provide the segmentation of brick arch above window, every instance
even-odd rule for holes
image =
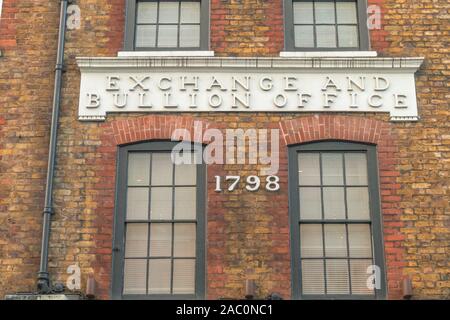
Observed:
[[[199,119],[189,116],[175,115],[177,116],[163,115],[150,115],[146,116],[116,120],[105,124],[108,130],[107,134],[112,135],[116,145],[121,145],[151,140],[171,140],[173,133],[177,130],[186,130],[191,138],[186,140],[200,143],[204,143],[203,139],[205,130],[212,127],[212,123],[203,119]],[[198,137],[198,132],[202,132],[201,137]]]
[[[323,140],[342,140],[375,144],[381,147],[386,146],[392,146],[394,139],[391,128],[389,123],[379,120],[353,116],[333,115],[323,114],[325,115],[316,115],[297,118],[280,122],[281,137],[286,145],[290,145]]]

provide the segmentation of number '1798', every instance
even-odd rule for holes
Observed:
[[[250,192],[255,192],[260,190],[262,183],[260,177],[252,175],[253,176],[248,176],[245,180],[245,189]],[[265,189],[271,192],[275,192],[280,190],[280,178],[277,176],[268,176],[265,180]],[[231,192],[235,191],[239,185],[239,183],[244,179],[240,176],[225,176],[225,182],[227,182],[227,191]],[[222,185],[222,178],[224,177],[219,176],[215,176],[216,189],[214,190],[217,192],[223,192]]]

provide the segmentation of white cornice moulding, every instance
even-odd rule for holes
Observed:
[[[293,58],[306,57],[310,58],[329,57],[377,57],[377,51],[312,51],[308,52],[304,51],[284,51],[280,53],[280,57],[287,58]]]
[[[214,51],[120,51],[118,53],[118,57],[214,57]]]
[[[130,68],[176,68],[180,69],[195,68],[219,68],[272,69],[302,69],[306,70],[321,69],[341,69],[345,70],[354,69],[364,69],[368,70],[381,69],[387,71],[395,69],[395,73],[403,70],[406,72],[417,71],[423,62],[424,57],[351,57],[293,58],[237,57],[141,57],[120,56],[122,57],[77,57],[78,66],[82,69],[103,68],[113,69]]]

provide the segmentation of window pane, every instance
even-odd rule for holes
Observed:
[[[140,1],[138,4],[137,15],[137,22],[138,24],[147,23],[156,23],[157,21],[157,2],[144,2]]]
[[[200,2],[181,2],[181,23],[200,23]]]
[[[324,264],[322,260],[302,260],[302,291],[304,295],[311,294],[325,294],[325,283],[324,268]]]
[[[299,185],[320,185],[320,172],[319,153],[302,153],[298,155],[299,180]]]
[[[338,26],[339,43],[339,47],[357,47],[359,46],[358,39],[358,31],[357,26]]]
[[[328,48],[335,48],[337,47],[336,42],[336,33],[335,26],[326,26],[320,25],[322,26],[316,26],[316,35],[317,47]]]
[[[347,260],[331,260],[327,259],[326,262],[326,269],[327,291],[328,294],[350,294],[349,287],[349,283],[348,264]]]
[[[357,22],[357,16],[356,1],[350,2],[342,2],[338,1],[340,2],[336,2],[337,18],[337,23],[342,24],[356,24]]]
[[[171,278],[171,260],[167,259],[150,259],[149,262],[149,275],[148,279],[149,283],[148,294],[170,294]]]
[[[148,224],[127,224],[126,236],[125,255],[127,257],[147,257],[148,230]]]
[[[372,257],[371,242],[371,238],[370,225],[366,224],[352,224],[348,225],[350,253],[350,257],[366,257],[364,258]]]
[[[322,229],[322,225],[316,224],[303,224],[300,226],[301,258],[318,257],[323,257],[323,244]]]
[[[148,197],[149,192],[148,188],[142,187],[144,188],[128,188],[127,195],[127,220],[148,220],[148,201],[149,201]]]
[[[150,154],[146,153],[129,153],[128,172],[128,185],[139,186],[149,186],[150,164]]]
[[[167,224],[155,223],[151,225],[150,234],[150,257],[168,257],[172,255],[172,224]]]
[[[314,46],[314,31],[313,26],[308,26],[304,25],[306,26],[296,26],[294,27],[295,31],[295,47],[313,48]]]
[[[179,3],[177,2],[172,2],[164,1],[159,3],[159,23],[178,23],[178,14],[179,10],[178,9]]]
[[[147,260],[141,259],[143,260],[133,259],[131,260],[126,258],[124,268],[124,285],[123,294],[146,294],[146,274]]]
[[[175,189],[175,219],[189,219],[196,220],[196,187],[180,187]]]
[[[345,213],[344,192],[344,188],[336,187],[323,187],[324,205],[324,211],[325,219],[345,219]]]
[[[174,231],[174,257],[196,257],[196,225],[192,223],[188,224],[176,223]]]
[[[300,219],[321,219],[322,217],[321,193],[321,188],[306,188],[302,187],[304,188],[299,188],[300,206]]]
[[[316,24],[334,24],[335,22],[335,13],[334,2],[315,2],[315,14]]]
[[[311,1],[301,1],[299,2],[294,2],[293,5],[294,24],[312,24],[314,23],[313,18],[313,2]]]
[[[158,39],[158,47],[177,47],[178,27],[177,25],[161,25],[159,26]]]
[[[322,155],[323,185],[343,185],[343,162],[342,164],[343,159],[342,154],[338,153],[324,153]]]
[[[348,215],[348,219],[353,219],[357,220],[359,219],[366,220],[370,220],[369,201],[368,187],[351,187],[347,189],[347,199]]]
[[[172,188],[168,187],[163,187],[159,188],[151,188],[151,219],[160,220],[168,220],[172,219]]]
[[[362,153],[346,153],[345,156],[346,180],[346,185],[368,185],[367,172],[367,161],[366,154]]]
[[[327,257],[347,257],[347,247],[346,230],[344,224],[329,224],[325,226],[325,252]]]
[[[156,39],[156,26],[154,25],[138,25],[136,28],[136,47],[155,47]]]
[[[174,263],[173,294],[195,294],[195,259],[174,259]]]
[[[173,165],[170,153],[154,153],[152,156],[152,186],[159,185],[172,185]]]
[[[184,164],[180,165],[175,166],[175,184],[178,185],[196,185],[197,165],[195,164]]]
[[[122,294],[131,295],[165,295],[196,294],[197,259],[202,258],[197,256],[197,231],[202,231],[197,229],[197,197],[198,191],[197,180],[198,166],[195,157],[202,156],[201,152],[191,151],[186,153],[191,156],[192,160],[186,164],[174,165],[171,158],[170,149],[158,149],[158,151],[145,150],[134,150],[127,155],[126,179],[125,192],[126,220],[122,227],[124,229],[121,240],[123,253],[122,258],[123,268],[121,272],[123,279],[121,285],[123,289]]]
[[[199,47],[200,45],[200,25],[184,25],[180,26],[180,47]]]
[[[368,277],[371,275],[367,273],[367,268],[373,264],[372,260],[351,260],[350,263],[351,276],[352,288],[352,294],[360,294],[373,295],[375,290],[368,288],[367,283]]]

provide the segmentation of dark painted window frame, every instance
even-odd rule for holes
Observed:
[[[349,48],[311,48],[295,47],[294,19],[293,10],[293,3],[296,0],[284,0],[284,17],[285,51],[304,51],[311,52],[318,51],[322,52],[327,51],[361,51],[370,50],[370,42],[369,31],[367,25],[367,0],[357,0],[358,26],[359,42],[359,47]],[[326,0],[315,0],[318,1],[328,1]]]
[[[363,144],[362,143],[338,141],[319,141],[289,147],[288,155],[289,199],[289,210],[291,238],[291,261],[292,295],[293,299],[386,299],[387,291],[384,251],[384,245],[380,199],[377,156],[377,150],[375,145]],[[352,152],[356,151],[365,152],[367,156],[369,187],[370,215],[371,221],[371,229],[373,237],[373,257],[376,265],[380,267],[381,275],[381,288],[375,290],[375,295],[303,295],[301,286],[300,235],[300,225],[298,216],[299,210],[299,202],[298,187],[299,183],[297,154],[300,152],[319,152],[322,151]]]
[[[126,0],[126,17],[125,22],[124,45],[124,50],[127,51],[205,51],[209,50],[209,32],[210,26],[209,19],[210,13],[209,14],[210,0],[201,0],[200,25],[200,47],[144,47],[136,48],[135,43],[136,22],[137,4],[138,0]]]
[[[117,161],[115,207],[112,264],[112,280],[111,287],[112,299],[119,300],[159,300],[163,299],[172,300],[183,299],[192,300],[198,300],[205,299],[206,285],[206,256],[205,252],[206,230],[206,164],[197,164],[197,217],[196,244],[195,295],[177,294],[129,295],[123,295],[123,284],[125,236],[126,196],[127,182],[128,154],[131,152],[169,152],[180,142],[162,141],[152,141],[122,146],[118,150]],[[186,144],[185,150],[189,149],[195,152],[202,150],[202,145],[191,143],[183,143]]]

